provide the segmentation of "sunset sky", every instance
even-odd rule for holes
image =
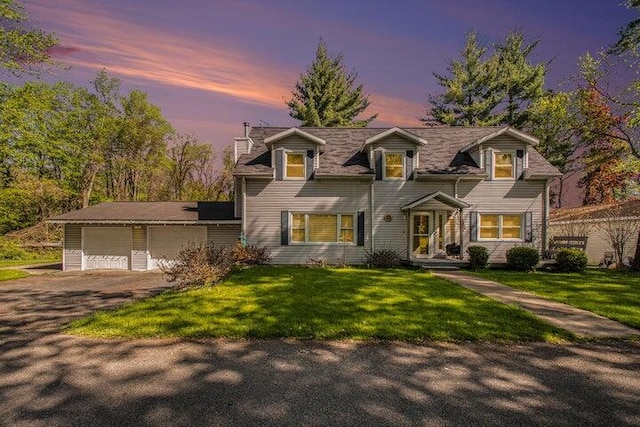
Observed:
[[[330,52],[342,52],[348,68],[357,71],[372,104],[368,112],[380,114],[372,126],[420,126],[416,117],[425,113],[427,94],[440,91],[431,72],[445,72],[449,60],[457,58],[467,32],[476,29],[481,39],[491,43],[503,39],[510,28],[521,28],[529,38],[541,38],[535,60],[546,61],[553,59],[547,79],[548,88],[557,88],[574,70],[578,56],[587,51],[595,52],[615,41],[618,29],[637,15],[614,0],[531,0],[315,1],[293,0],[271,1],[218,0],[24,0],[29,15],[41,28],[56,33],[61,42],[55,53],[57,58],[71,67],[57,70],[54,80],[66,80],[85,86],[101,68],[123,80],[125,90],[136,88],[144,90],[179,132],[190,133],[220,149],[242,134],[242,121],[276,126],[297,124],[288,115],[285,102],[301,72],[312,62],[320,36],[326,41]]]

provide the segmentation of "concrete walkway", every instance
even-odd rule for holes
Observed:
[[[534,295],[530,293],[509,287],[496,282],[465,274],[458,271],[446,272],[440,271],[432,273],[441,278],[451,281],[471,290],[506,304],[514,304],[528,311],[547,322],[582,337],[626,337],[632,335],[640,335],[640,331],[599,315],[558,302]]]

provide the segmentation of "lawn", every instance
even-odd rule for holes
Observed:
[[[568,274],[540,272],[530,273],[521,273],[505,271],[492,270],[478,273],[481,277],[523,290],[599,314],[640,329],[640,274],[636,273],[607,270],[589,270],[583,273],[572,273]]]
[[[0,270],[0,281],[4,281],[9,280],[26,277],[29,275],[26,273],[21,271],[11,270]]]
[[[170,291],[148,299],[126,305],[114,311],[101,312],[75,322],[68,327],[69,333],[105,337],[201,337],[335,339],[443,340],[448,341],[470,340],[495,341],[554,341],[570,339],[571,335],[539,320],[518,308],[498,303],[422,271],[398,269],[384,270],[349,268],[314,269],[302,267],[286,267],[264,266],[239,271],[217,286],[181,291]]]
[[[6,260],[0,259],[0,268],[7,267],[11,267],[42,264],[61,262],[61,251],[49,251],[43,254],[32,253],[30,257],[26,259],[14,260]]]

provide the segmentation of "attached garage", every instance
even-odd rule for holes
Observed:
[[[239,240],[241,220],[235,216],[234,202],[112,202],[93,206],[54,217],[48,222],[64,224],[63,270],[119,269],[117,270],[156,270],[164,260],[173,260],[182,248],[189,244],[209,244],[217,247],[233,245]]]
[[[154,226],[148,228],[148,244],[149,258],[148,269],[157,269],[163,261],[174,260],[182,248],[192,244],[205,244],[207,241],[207,226]]]
[[[131,227],[83,227],[82,232],[82,243],[83,269],[91,270],[94,269],[119,269],[126,270],[130,268],[131,245],[132,239],[132,231]]]

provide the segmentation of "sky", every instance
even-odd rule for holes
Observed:
[[[50,80],[65,80],[87,87],[101,68],[122,80],[124,90],[139,89],[148,93],[150,101],[159,107],[178,132],[192,134],[219,150],[232,143],[234,137],[242,136],[243,121],[253,125],[292,126],[298,122],[289,117],[285,101],[289,99],[295,83],[313,60],[319,39],[323,38],[331,53],[342,53],[347,68],[356,72],[372,104],[365,113],[380,115],[370,126],[421,126],[417,117],[425,115],[428,94],[440,93],[432,72],[446,73],[447,64],[458,57],[467,32],[475,30],[483,42],[492,43],[501,41],[510,29],[521,29],[529,39],[541,39],[533,58],[541,62],[552,60],[547,77],[547,88],[560,89],[575,68],[579,56],[587,51],[595,52],[615,42],[619,28],[636,17],[637,13],[624,8],[619,0],[407,0],[400,1],[298,0],[251,1],[243,0],[23,0],[31,19],[41,28],[55,33],[61,42],[54,52],[55,58],[65,64]]]

